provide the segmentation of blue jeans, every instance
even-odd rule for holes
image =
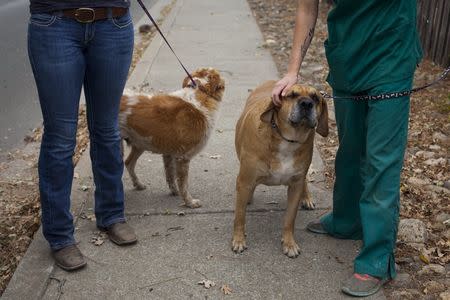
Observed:
[[[73,217],[70,211],[70,197],[74,167],[72,159],[76,143],[76,137],[79,102],[82,86],[85,92],[88,126],[90,134],[90,153],[95,185],[95,213],[98,227],[106,227],[115,223],[124,221],[124,196],[122,180],[123,164],[120,147],[120,135],[118,123],[118,116],[120,100],[125,84],[132,57],[134,38],[132,21],[129,13],[119,18],[110,18],[86,24],[81,23],[57,14],[31,14],[28,32],[28,52],[38,91],[44,123],[44,130],[39,159],[39,183],[42,211],[42,224],[44,236],[54,251],[75,243]]]

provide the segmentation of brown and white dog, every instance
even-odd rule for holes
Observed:
[[[188,190],[188,174],[190,160],[201,151],[207,142],[214,125],[215,114],[218,108],[224,92],[224,81],[216,70],[209,68],[203,68],[195,71],[192,75],[197,85],[195,89],[187,76],[182,83],[182,89],[168,94],[148,95],[144,94],[130,95],[124,95],[121,100],[119,120],[122,138],[131,146],[131,151],[125,163],[135,188],[139,190],[146,188],[135,175],[135,166],[138,159],[144,151],[162,154],[163,158],[167,183],[173,195],[181,195],[185,205],[191,208],[201,207],[200,200],[192,198]]]
[[[276,81],[269,81],[256,88],[249,96],[245,107],[237,123],[236,129],[235,144],[240,166],[236,184],[237,194],[235,212],[234,229],[232,241],[232,251],[239,253],[247,248],[245,238],[245,218],[247,204],[251,202],[255,188],[258,184],[270,185],[288,185],[288,201],[282,235],[282,243],[283,253],[290,257],[297,257],[299,253],[299,247],[294,239],[294,225],[299,203],[308,209],[314,209],[314,204],[311,200],[307,187],[306,177],[312,159],[315,130],[322,136],[328,136],[328,115],[327,104],[323,98],[314,88],[295,84],[282,99],[282,105],[279,109],[272,104],[271,93]]]

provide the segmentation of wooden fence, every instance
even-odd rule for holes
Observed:
[[[420,33],[420,37],[425,57],[444,67],[448,66],[450,62],[450,0],[417,0],[418,20],[418,28]]]

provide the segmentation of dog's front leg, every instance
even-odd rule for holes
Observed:
[[[240,173],[237,178],[236,185],[236,193],[237,191],[235,209],[234,229],[232,241],[232,250],[237,253],[240,253],[247,249],[245,238],[245,221],[247,204],[251,201],[248,201],[252,199],[256,184],[251,180],[248,175]]]
[[[294,233],[295,221],[300,200],[301,197],[304,192],[304,185],[302,181],[293,184],[288,187],[288,203],[286,211],[283,229],[282,238],[282,243],[283,253],[289,257],[294,258],[298,256],[300,252],[300,248],[295,241],[294,237]]]
[[[193,199],[188,190],[188,180],[189,166],[190,160],[182,158],[176,158],[176,165],[177,179],[180,196],[181,196],[185,203],[185,206],[192,208],[197,208],[201,206],[200,200],[196,199]]]

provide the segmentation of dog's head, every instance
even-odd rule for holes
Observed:
[[[201,68],[192,73],[191,75],[195,82],[199,90],[218,101],[221,101],[223,94],[225,86],[225,82],[221,77],[218,71],[212,68]],[[189,77],[186,77],[183,82],[182,88],[189,87],[194,88],[194,87]]]
[[[296,84],[290,88],[286,95],[281,98],[282,102],[282,106],[278,108],[271,102],[269,106],[261,116],[262,122],[270,123],[276,110],[277,113],[277,121],[285,123],[287,126],[291,126],[295,128],[316,128],[317,133],[325,137],[328,135],[328,114],[327,103],[320,93],[315,89],[309,86]]]

